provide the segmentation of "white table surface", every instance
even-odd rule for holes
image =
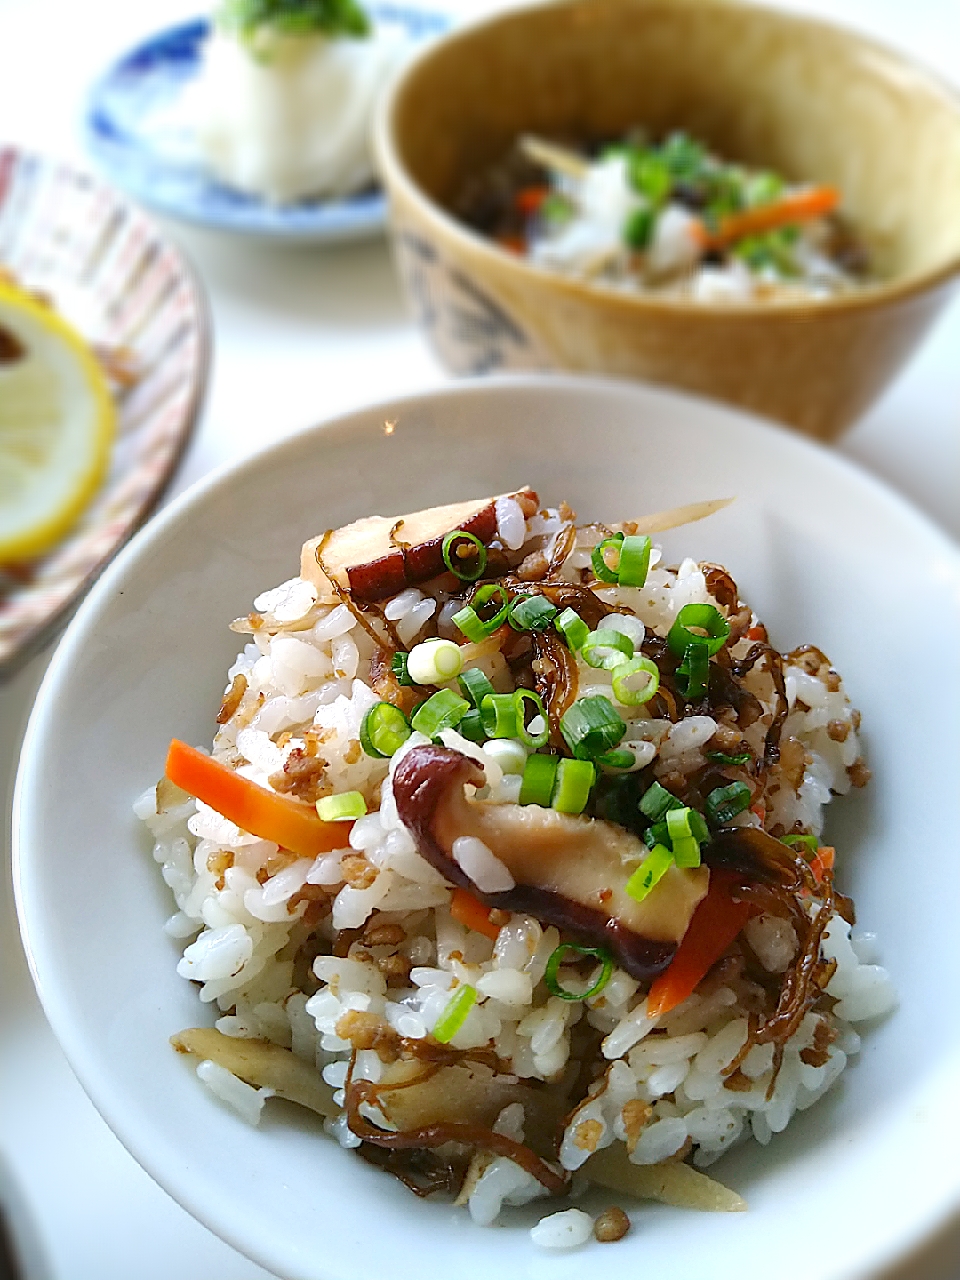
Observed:
[[[45,654],[0,689],[0,786],[4,863],[0,879],[0,1198],[18,1238],[28,1280],[269,1280],[267,1273],[226,1246],[181,1211],[128,1156],[84,1096],[53,1038],[34,994],[19,942],[9,880],[9,800],[23,726],[49,654]],[[256,246],[169,224],[166,229],[199,268],[210,296],[215,330],[215,362],[205,415],[170,493],[178,493],[213,467],[355,404],[438,384],[445,377],[406,315],[384,241],[327,251]],[[181,0],[0,0],[0,138],[80,159],[76,116],[86,86],[104,63],[145,33],[189,15],[202,6]],[[843,438],[840,450],[899,489],[960,538],[960,297],[880,404]],[[960,83],[960,3],[956,0],[790,0],[791,7],[812,9],[861,27],[913,53]],[[884,1280],[958,1280],[960,1273],[959,1220]],[[481,9],[477,0],[446,0],[444,7],[463,13]]]

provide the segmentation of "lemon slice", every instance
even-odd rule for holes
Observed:
[[[66,533],[93,496],[105,472],[115,429],[115,408],[106,379],[89,346],[56,313],[17,288],[0,281],[0,563],[33,557],[51,546]]]

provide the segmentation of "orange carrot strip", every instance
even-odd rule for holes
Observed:
[[[758,234],[781,227],[817,218],[833,211],[839,203],[839,194],[834,187],[820,186],[788,194],[779,200],[729,215],[721,219],[717,229],[712,231],[702,222],[693,227],[694,232],[703,249],[721,249],[749,235]]]
[[[835,862],[835,848],[830,846],[820,846],[810,864],[811,869],[818,884],[822,884],[827,875],[832,872]]]
[[[526,243],[523,237],[514,235],[501,235],[497,237],[496,243],[503,249],[509,252],[522,256],[526,254]]]
[[[752,904],[734,900],[732,893],[738,879],[728,873],[714,868],[711,872],[708,893],[696,908],[686,933],[669,967],[652,983],[648,996],[648,1017],[657,1017],[669,1012],[689,996],[712,967],[723,955],[756,909]]]
[[[480,933],[495,941],[500,931],[499,926],[493,924],[489,919],[490,909],[470,893],[462,888],[455,888],[450,907],[453,918],[469,929]]]
[[[173,740],[168,751],[165,772],[170,781],[233,822],[243,830],[305,857],[312,857],[346,846],[352,824],[348,822],[327,823],[321,820],[313,807],[305,803],[270,791],[242,777],[233,770],[179,740]]]
[[[536,214],[549,194],[550,189],[546,186],[532,186],[523,188],[516,193],[514,200],[516,209],[525,216]]]

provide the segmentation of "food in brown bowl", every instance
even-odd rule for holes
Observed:
[[[666,383],[737,404],[826,439],[835,436],[874,401],[912,351],[944,303],[960,268],[960,101],[947,87],[907,59],[853,32],[816,20],[757,6],[696,0],[563,0],[490,17],[444,36],[404,69],[382,101],[374,131],[380,169],[390,197],[394,244],[407,292],[441,359],[454,372],[533,368],[599,372]],[[656,144],[681,131],[730,164],[780,175],[792,188],[832,188],[873,276],[869,288],[843,288],[815,298],[796,288],[742,298],[689,298],[682,290],[610,288],[509,252],[456,216],[466,186],[488,174],[526,134],[587,148],[628,136],[639,125]]]

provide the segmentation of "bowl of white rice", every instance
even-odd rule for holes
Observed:
[[[938,637],[955,634],[960,564],[955,548],[897,497],[833,456],[746,416],[669,393],[613,383],[530,378],[469,385],[359,411],[305,433],[206,481],[169,508],[118,559],[81,609],[53,661],[30,722],[17,790],[15,867],[21,927],[45,1011],[85,1089],[129,1150],[182,1205],[233,1245],[278,1275],[315,1278],[539,1271],[595,1276],[611,1264],[684,1278],[745,1276],[834,1277],[876,1274],[960,1204],[947,1085],[960,1060],[950,1003],[960,963],[946,880],[957,762],[939,708],[957,704],[957,673],[941,658]],[[625,891],[582,892],[584,865],[609,854],[613,832]],[[718,890],[733,883],[734,932],[706,941]],[[562,710],[546,680],[552,662],[567,673]],[[442,525],[443,561],[424,551]]]

